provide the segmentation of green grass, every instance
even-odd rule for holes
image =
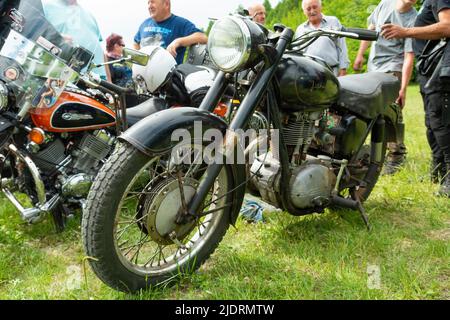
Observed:
[[[216,252],[202,268],[190,277],[185,277],[173,287],[161,288],[136,295],[127,295],[113,291],[100,282],[86,264],[86,274],[84,270],[84,257],[80,237],[79,218],[71,221],[68,229],[63,234],[55,234],[50,220],[35,226],[24,225],[11,205],[3,199],[0,204],[0,299],[450,299],[450,200],[434,196],[439,187],[428,182],[428,167],[430,154],[425,135],[422,102],[417,87],[411,87],[406,111],[408,159],[405,169],[392,177],[382,177],[366,206],[373,228],[372,232],[367,232],[358,213],[345,210],[300,218],[283,213],[266,213],[266,224],[248,224],[240,220],[236,229],[231,228]],[[367,267],[374,265],[381,269],[381,285],[379,289],[368,289]]]

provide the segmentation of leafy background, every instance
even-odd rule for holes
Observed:
[[[359,27],[363,28],[367,27],[367,19],[381,0],[322,0],[323,12],[326,15],[336,16],[345,27]],[[301,0],[283,0],[274,8],[271,7],[270,1],[266,0],[264,2],[267,12],[267,25],[271,26],[277,23],[281,23],[295,30],[297,26],[307,20],[302,9]],[[347,43],[349,51],[349,57],[352,65],[358,51],[360,42],[356,40],[347,39]],[[422,3],[419,0],[416,6],[418,11]],[[369,51],[366,52],[366,59]]]

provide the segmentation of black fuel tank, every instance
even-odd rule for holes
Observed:
[[[330,69],[323,63],[310,57],[294,54],[285,54],[280,63],[276,73],[276,77],[279,83],[281,99],[281,108],[285,110],[294,111],[312,111],[325,108],[338,101],[339,93],[339,83],[336,77]]]

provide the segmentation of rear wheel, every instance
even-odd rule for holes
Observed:
[[[225,166],[219,175],[204,204],[202,217],[193,217],[181,223],[176,221],[180,209],[186,206],[195,194],[197,186],[203,177],[206,167],[204,163],[188,165],[174,165],[170,150],[165,154],[152,157],[145,156],[129,144],[121,144],[101,171],[91,189],[84,213],[82,227],[84,244],[87,255],[93,258],[90,262],[95,273],[108,285],[121,291],[132,292],[153,286],[170,282],[182,274],[194,271],[211,255],[225,234],[229,225],[232,197],[230,190],[233,184],[230,168]],[[193,150],[204,146],[196,145]]]
[[[362,202],[366,201],[372,192],[378,180],[381,173],[386,155],[387,145],[386,139],[382,139],[382,142],[375,142],[369,137],[369,141],[365,144],[354,162],[349,164],[350,166],[349,171],[350,173],[349,182],[341,184],[340,191],[340,195],[344,197],[350,197],[354,200],[358,200]]]

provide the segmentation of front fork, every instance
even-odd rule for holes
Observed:
[[[236,134],[236,130],[244,128],[250,118],[258,105],[264,96],[272,78],[273,78],[283,54],[290,43],[294,34],[291,29],[285,28],[282,32],[275,48],[264,46],[260,46],[261,53],[266,59],[264,64],[265,68],[257,77],[240,106],[230,125],[224,141],[225,155],[232,153],[237,144]],[[189,204],[187,215],[192,216],[197,216],[199,211],[203,211],[201,207],[209,191],[213,186],[216,179],[223,168],[224,164],[214,163],[208,167],[205,178],[200,184],[194,197]],[[200,108],[207,111],[212,112],[220,98],[219,93],[223,93],[225,87],[226,75],[220,72],[218,79],[208,93]],[[213,90],[219,90],[216,94]]]

